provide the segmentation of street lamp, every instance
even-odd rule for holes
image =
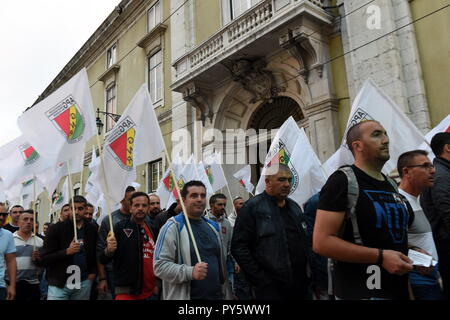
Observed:
[[[110,117],[115,122],[116,122],[120,119],[121,115],[111,113],[103,111],[99,111],[101,110],[98,108],[97,109],[96,125],[98,130],[98,135],[101,135],[102,130],[104,126],[104,125],[100,117],[100,114],[103,114]]]

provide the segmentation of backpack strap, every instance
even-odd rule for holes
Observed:
[[[362,245],[362,242],[356,218],[355,209],[359,195],[359,185],[353,170],[351,166],[344,166],[337,169],[346,175],[348,183],[347,192],[347,207],[344,220],[338,233],[338,237],[342,238],[346,224],[348,219],[351,221],[353,229],[353,234],[356,244]],[[329,258],[327,262],[328,282],[328,294],[330,297],[334,295],[333,276],[334,272],[334,268],[336,261]]]
[[[355,210],[359,195],[359,187],[358,182],[353,170],[351,166],[346,166],[338,169],[340,171],[344,173],[347,177],[348,182],[347,195],[348,201],[346,215],[346,220],[350,219],[353,229],[353,234],[355,243],[359,245],[363,245],[358,226],[356,216]],[[342,236],[346,222],[344,220],[339,236],[342,237]]]

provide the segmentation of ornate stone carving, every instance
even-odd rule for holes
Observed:
[[[319,77],[323,77],[323,64],[320,60],[321,52],[321,47],[320,43],[305,32],[304,28],[298,27],[293,30],[289,30],[279,38],[280,46],[288,51],[297,61],[299,65],[299,73],[304,79],[307,84],[308,80],[311,71],[315,69],[318,73]],[[311,35],[314,32],[310,32]]]
[[[285,90],[285,86],[277,87],[273,73],[265,69],[267,63],[262,59],[252,61],[245,59],[241,59],[233,62],[231,70],[233,78],[233,80],[239,82],[245,90],[247,90],[252,96],[250,103],[254,103],[258,101],[267,101],[271,102],[273,98],[277,96],[278,93]]]
[[[213,117],[213,112],[207,100],[207,96],[205,94],[195,83],[191,82],[184,88],[183,93],[183,99],[188,102],[197,109],[197,120],[201,120],[204,127],[205,125],[205,121],[207,116],[211,122]]]

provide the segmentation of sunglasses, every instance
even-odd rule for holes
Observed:
[[[0,212],[0,216],[6,216],[9,214],[6,212]]]

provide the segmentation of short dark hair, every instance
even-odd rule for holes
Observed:
[[[187,182],[183,187],[181,191],[181,197],[185,199],[188,193],[188,188],[191,187],[202,187],[206,189],[205,185],[200,181],[196,180],[192,180],[192,181]]]
[[[82,203],[86,206],[88,202],[87,202],[86,198],[80,195],[75,195],[73,198],[73,202],[76,203]]]
[[[360,128],[362,124],[369,122],[375,122],[379,123],[378,121],[374,120],[364,120],[355,124],[349,128],[346,134],[346,142],[347,146],[352,153],[353,155],[353,149],[352,144],[353,142],[361,139],[361,132]]]
[[[134,199],[138,197],[142,197],[142,196],[147,198],[149,203],[150,203],[150,200],[148,194],[144,192],[137,192],[133,193],[133,194],[130,199],[130,204],[134,203],[133,202],[133,198]]]
[[[240,196],[238,196],[233,199],[233,203],[238,200],[240,200],[238,199],[245,200]]]
[[[85,204],[86,208],[88,207],[91,208],[94,208],[93,204],[92,204],[88,202],[87,204],[86,202],[86,206]]]
[[[43,226],[49,226],[53,224],[49,222],[47,222],[43,224],[45,225]]]
[[[215,204],[215,202],[219,199],[225,199],[226,201],[227,197],[224,194],[220,193],[216,194],[215,194],[211,196],[209,200],[209,204],[211,205]]]
[[[135,187],[131,186],[127,186],[126,191],[125,189],[125,194],[133,191],[136,191]]]
[[[400,176],[400,178],[403,178],[403,169],[411,165],[413,160],[415,156],[422,155],[427,156],[428,152],[424,150],[413,150],[404,153],[399,156],[397,163],[397,170]]]
[[[446,144],[450,144],[450,132],[441,132],[434,135],[431,141],[430,146],[435,156],[438,157],[442,155],[444,147]]]
[[[20,208],[24,209],[23,206],[19,205],[15,205],[10,208],[10,213],[12,210],[12,209],[16,208]]]

